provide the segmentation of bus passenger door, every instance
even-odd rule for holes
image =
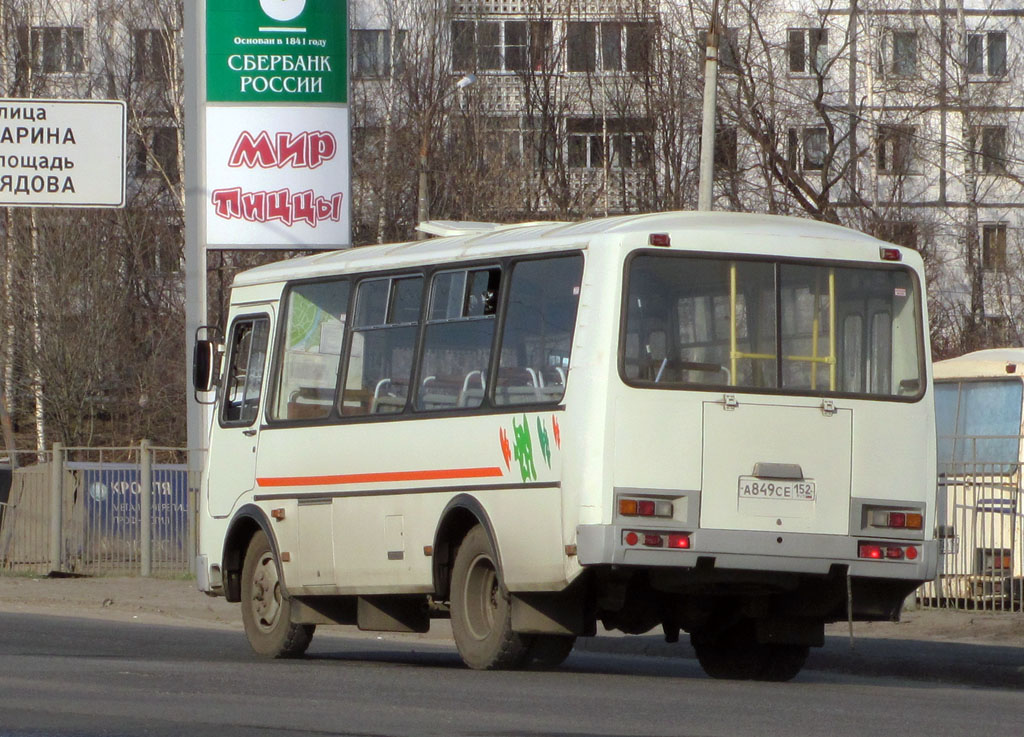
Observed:
[[[253,489],[259,436],[261,402],[265,387],[264,379],[270,330],[270,316],[266,313],[243,316],[236,319],[229,334],[226,368],[220,391],[220,400],[210,439],[210,458],[207,491],[207,508],[211,516],[224,516],[230,513],[239,497]]]

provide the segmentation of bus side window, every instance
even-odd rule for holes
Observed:
[[[497,266],[436,273],[432,281],[418,392],[415,405],[417,410],[434,410],[474,408],[482,404],[486,386],[486,372],[489,365],[494,332],[501,272]]]
[[[565,391],[584,260],[579,254],[546,259],[525,261],[515,264],[510,282],[506,316],[502,338],[494,400],[499,406],[561,401]]]
[[[355,314],[344,389],[340,411],[344,415],[396,413],[405,411],[419,322],[423,279],[419,276],[366,279],[357,286]]]
[[[289,290],[287,299],[286,322],[279,361],[276,391],[270,415],[275,419],[286,420],[318,419],[328,417],[335,402],[335,392],[348,309],[349,286],[348,281],[334,281],[300,284]]]
[[[254,422],[258,414],[269,332],[269,319],[264,316],[238,319],[232,330],[222,399],[221,422],[225,425],[249,426]]]

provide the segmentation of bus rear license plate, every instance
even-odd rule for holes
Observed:
[[[812,501],[816,500],[816,486],[813,480],[792,481],[772,479],[765,479],[752,476],[740,476],[739,481],[739,498],[762,499]]]

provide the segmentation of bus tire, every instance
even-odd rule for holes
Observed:
[[[762,662],[760,671],[758,675],[759,680],[778,682],[784,682],[793,679],[802,669],[809,654],[809,646],[776,644],[766,644],[760,646],[762,650]]]
[[[691,636],[691,642],[700,664],[707,675],[717,679],[752,680],[779,682],[791,680],[800,672],[809,654],[809,646],[771,643],[757,643],[751,627],[741,626],[715,637],[709,637],[700,633]]]
[[[572,651],[576,640],[575,636],[541,634],[533,636],[533,640],[529,647],[529,661],[532,668],[545,669],[554,668],[562,664]]]
[[[471,529],[463,539],[456,554],[452,571],[451,600],[451,620],[454,639],[461,658],[468,667],[479,670],[511,669],[523,665],[529,655],[530,637],[513,632],[511,625],[511,603],[509,595],[501,580],[493,547],[484,528],[478,525]]]
[[[242,577],[241,606],[244,628],[251,647],[259,655],[277,658],[292,658],[301,656],[308,648],[316,625],[293,624],[290,620],[290,600],[282,590],[279,567],[275,554],[266,534],[260,529],[252,538],[247,549],[243,565]]]
[[[761,669],[761,660],[755,647],[744,647],[733,644],[709,643],[692,643],[699,663],[706,674],[714,679],[748,680],[756,679]]]

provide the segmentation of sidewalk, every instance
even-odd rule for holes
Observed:
[[[218,627],[241,632],[242,627],[239,605],[227,603],[223,598],[209,597],[197,590],[193,581],[150,578],[36,578],[16,576],[0,576],[0,611],[97,618],[116,621],[185,626]],[[854,638],[884,638],[921,641],[997,645],[1003,647],[1024,647],[1024,614],[969,612],[923,609],[906,611],[900,623],[855,623]],[[642,636],[625,636],[607,632],[596,638],[580,638],[577,649],[628,654],[678,655],[679,645],[664,644],[658,631]],[[435,620],[429,633],[422,635],[386,635],[404,638],[450,641],[450,628],[446,620]],[[840,623],[827,626],[826,635],[838,638],[848,638],[848,625]],[[346,636],[380,636],[380,633],[362,633],[354,627],[339,627],[333,630]]]

